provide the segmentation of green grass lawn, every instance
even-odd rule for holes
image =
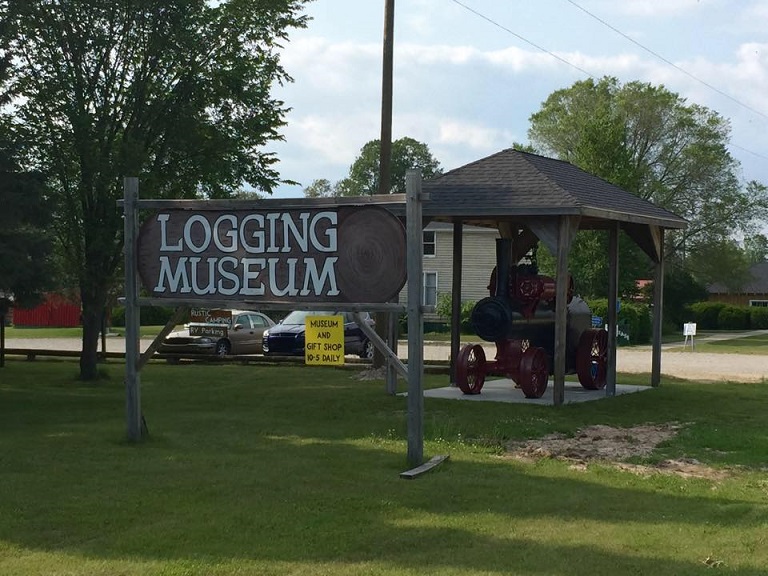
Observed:
[[[448,453],[451,460],[414,481],[398,478],[406,466],[406,398],[386,396],[382,381],[359,381],[351,371],[319,368],[150,363],[142,373],[142,404],[151,435],[137,446],[125,442],[123,367],[118,363],[104,364],[105,379],[97,386],[78,382],[76,361],[10,361],[0,371],[0,570],[2,576],[41,575],[339,575],[505,574],[542,575],[690,575],[708,573],[706,558],[719,562],[717,573],[755,576],[768,570],[768,432],[768,386],[756,384],[702,384],[665,380],[659,389],[588,403],[553,407],[431,399],[425,400],[425,457]],[[556,431],[571,434],[590,423],[617,426],[667,422],[686,423],[683,431],[649,458],[686,457],[732,471],[729,478],[718,481],[662,475],[639,476],[602,463],[579,470],[562,461],[547,459],[525,463],[503,455],[508,440],[534,438]],[[431,376],[426,386],[444,385],[446,376]],[[647,377],[626,377],[622,381],[647,381]]]
[[[768,334],[761,334],[746,337],[723,340],[701,341],[696,340],[695,345],[696,351],[701,352],[731,354],[768,354]],[[677,351],[683,350],[683,347],[671,349]]]
[[[32,327],[6,327],[6,339],[21,338],[45,339],[50,338],[82,338],[82,327],[64,328]],[[164,326],[142,326],[140,330],[141,337],[152,337],[158,335]],[[112,334],[123,336],[125,332],[124,327],[113,327],[108,331]]]

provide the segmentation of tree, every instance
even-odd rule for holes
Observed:
[[[308,186],[303,191],[306,198],[324,198],[341,196],[339,182],[332,184],[328,179],[316,179]]]
[[[768,260],[768,238],[763,234],[755,234],[757,235],[746,237],[744,240],[744,247],[747,259],[751,265],[761,263]]]
[[[695,252],[690,255],[686,263],[686,267],[692,274],[694,278],[705,285],[718,283],[724,285],[730,292],[737,292],[752,279],[749,270],[750,264],[747,253],[733,240],[725,238],[714,238],[705,244],[701,244]]]
[[[3,23],[0,53],[12,67],[0,89],[14,96],[13,104],[2,112],[13,119],[15,130],[33,145],[25,163],[48,174],[56,215],[54,227],[66,266],[77,273],[83,310],[83,346],[80,363],[81,378],[96,379],[98,337],[107,296],[122,261],[122,215],[115,202],[122,197],[122,176],[140,176],[145,197],[226,197],[246,184],[269,193],[279,181],[275,156],[260,150],[267,142],[281,138],[277,130],[284,124],[285,105],[269,95],[272,85],[291,80],[280,65],[278,51],[290,28],[305,26],[307,18],[298,14],[306,0],[127,0],[120,2],[101,0],[5,0],[0,3],[0,19]]]
[[[673,324],[676,328],[680,328],[686,322],[692,321],[691,314],[689,306],[697,302],[707,301],[708,293],[706,287],[692,276],[690,272],[680,267],[676,267],[665,271],[664,283],[663,316],[666,324]],[[653,285],[649,284],[645,290],[645,295],[648,300],[652,300]]]
[[[532,116],[529,137],[533,145],[543,152],[567,161],[620,187],[686,218],[690,222],[686,231],[668,233],[666,250],[669,262],[683,265],[688,257],[706,249],[715,240],[723,240],[739,233],[752,231],[768,214],[768,189],[755,181],[742,186],[737,177],[738,163],[727,150],[730,132],[729,122],[706,107],[691,104],[662,86],[633,82],[622,85],[614,77],[597,80],[578,81],[571,87],[554,92]],[[607,239],[603,233],[597,242],[581,233],[574,246],[574,260],[602,262],[606,268]],[[627,259],[623,258],[620,273],[625,277]]]
[[[406,172],[410,169],[417,169],[421,171],[422,177],[426,179],[431,178],[441,173],[439,162],[432,155],[427,145],[409,137],[404,137],[392,142],[391,182],[392,186],[391,193],[405,193],[405,180]],[[351,196],[372,195],[378,193],[380,147],[380,140],[371,140],[362,147],[359,155],[350,168],[348,178],[338,183],[340,190],[340,195]]]
[[[569,269],[574,281],[574,286],[577,293],[586,298],[604,298],[608,296],[609,276],[607,239],[603,233],[592,231],[583,231],[578,234],[569,258]],[[653,274],[649,260],[630,238],[622,234],[619,238],[619,250],[620,270],[618,292],[620,298],[630,298],[638,293],[637,280],[651,278]],[[556,275],[556,257],[544,246],[540,246],[538,252],[538,261],[540,273],[551,276]]]
[[[12,147],[8,141],[0,139],[0,204],[3,208],[0,212],[0,315],[4,317],[12,298],[14,305],[25,307],[35,305],[41,300],[42,292],[52,285],[51,247],[52,239],[48,231],[51,221],[50,207],[47,202],[42,173],[22,173],[15,160]]]

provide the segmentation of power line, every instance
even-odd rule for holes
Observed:
[[[638,42],[582,7],[572,0],[566,0],[574,6],[600,22],[636,45],[698,82],[747,109],[767,119],[768,115],[755,109],[702,80]],[[591,78],[596,79],[594,75],[574,64],[506,27],[458,0],[451,1],[491,24],[554,58],[579,71]],[[730,142],[729,145],[767,161],[768,157],[764,155]]]
[[[729,146],[733,147],[753,155],[759,158],[766,160],[768,160],[768,156],[759,153],[743,147],[733,143],[734,142],[729,142]]]
[[[719,94],[727,98],[733,102],[768,120],[768,115],[744,103],[723,91],[703,80],[674,63],[658,53],[642,44],[583,7],[578,4],[573,0],[566,0],[566,1],[613,31],[642,49],[696,81]]]
[[[517,33],[495,21],[458,0],[450,0],[453,2],[482,19],[499,28],[528,44],[579,71],[591,78],[595,79],[594,75],[543,47],[538,45]]]

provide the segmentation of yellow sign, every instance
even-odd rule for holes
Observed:
[[[309,365],[344,365],[344,321],[342,315],[330,316],[310,316],[305,319],[305,363]]]

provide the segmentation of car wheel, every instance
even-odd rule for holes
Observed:
[[[221,358],[229,355],[231,349],[230,344],[227,340],[222,339],[217,342],[215,350],[215,353],[217,357]]]
[[[371,341],[366,339],[363,343],[362,348],[360,355],[361,358],[366,359],[372,360],[374,356],[374,346]]]

